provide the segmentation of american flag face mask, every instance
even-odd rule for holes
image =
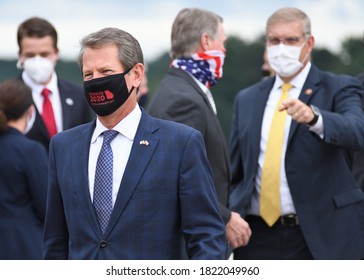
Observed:
[[[171,63],[171,67],[175,68],[179,68],[188,72],[191,74],[208,88],[216,84],[218,80],[222,77],[223,73],[223,67],[225,56],[225,52],[220,50],[211,50],[204,52],[199,52],[194,54],[190,57],[185,57],[174,59]]]

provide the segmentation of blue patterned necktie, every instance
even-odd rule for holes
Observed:
[[[108,130],[103,132],[103,142],[102,146],[97,162],[95,174],[94,188],[93,199],[93,204],[100,226],[102,233],[104,233],[108,223],[113,208],[112,203],[112,193],[113,171],[113,153],[110,144],[113,139],[118,135],[118,132],[114,130]]]

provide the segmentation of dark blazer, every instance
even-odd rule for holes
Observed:
[[[353,174],[355,179],[356,179],[363,190],[364,192],[364,150],[358,150],[360,151],[355,151],[355,153],[353,155]],[[364,87],[364,72],[357,76],[357,77],[361,82]],[[364,94],[362,97],[362,108],[364,108]]]
[[[303,103],[316,105],[321,111],[324,127],[324,140],[309,131],[308,126],[292,121],[290,129],[285,160],[285,167],[288,183],[303,234],[313,257],[317,259],[359,259],[364,257],[364,194],[355,181],[351,173],[347,150],[364,148],[364,120],[360,102],[362,87],[356,79],[348,76],[338,76],[325,72],[321,72],[313,64],[299,98]],[[232,124],[231,159],[233,182],[233,186],[229,201],[231,208],[244,216],[249,205],[254,187],[260,148],[261,128],[264,111],[267,99],[274,82],[274,77],[241,91],[236,98]]]
[[[62,110],[62,114],[63,130],[69,129],[78,125],[86,123],[92,120],[92,114],[90,109],[84,96],[83,88],[77,84],[67,81],[59,79],[58,81],[58,85],[61,102]],[[47,129],[41,116],[38,110],[36,110],[36,117],[35,122],[32,128],[26,136],[39,142],[43,144],[47,151],[48,151],[50,139]]]
[[[91,202],[88,181],[88,162],[90,142],[95,126],[95,121],[58,134],[52,138],[50,149],[50,171],[45,232],[45,259],[181,259],[184,252],[183,237],[186,241],[188,256],[192,259],[224,259],[225,247],[225,228],[218,209],[218,205],[212,179],[212,173],[207,160],[201,134],[195,130],[183,125],[152,118],[143,112],[113,211],[104,235],[102,234]],[[141,144],[141,140],[147,140],[148,145]]]
[[[28,259],[42,259],[43,253],[43,227],[44,223],[47,191],[47,154],[43,146],[37,142],[27,138],[17,130],[9,127],[6,132],[0,135],[0,218],[0,259],[8,259],[12,260],[19,259],[23,260]]]
[[[209,162],[213,171],[215,188],[218,196],[219,206],[224,222],[227,223],[230,219],[231,211],[227,209],[228,191],[230,183],[230,174],[229,157],[225,140],[219,121],[212,108],[206,96],[198,85],[188,73],[180,69],[170,68],[166,76],[164,77],[154,95],[148,107],[148,112],[155,117],[174,121],[188,125],[200,131],[203,136]]]

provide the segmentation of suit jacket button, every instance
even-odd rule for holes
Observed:
[[[107,246],[107,242],[104,240],[102,240],[99,244],[100,248],[105,248]]]

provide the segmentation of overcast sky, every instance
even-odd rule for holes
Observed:
[[[90,33],[105,27],[117,27],[129,32],[138,39],[142,47],[147,62],[169,49],[170,32],[172,23],[179,10],[186,7],[198,7],[211,10],[223,17],[225,29],[228,35],[233,34],[250,41],[263,34],[267,17],[279,8],[290,6],[299,8],[306,12],[311,19],[312,25],[312,32],[315,37],[316,46],[328,48],[334,52],[338,51],[342,40],[350,36],[362,36],[364,29],[364,0],[224,0],[0,0],[0,32],[1,36],[0,51],[0,58],[16,58],[18,50],[16,40],[16,33],[19,23],[31,16],[38,16],[46,18],[55,26],[58,32],[61,58],[75,59],[79,49],[79,42],[81,38]]]

